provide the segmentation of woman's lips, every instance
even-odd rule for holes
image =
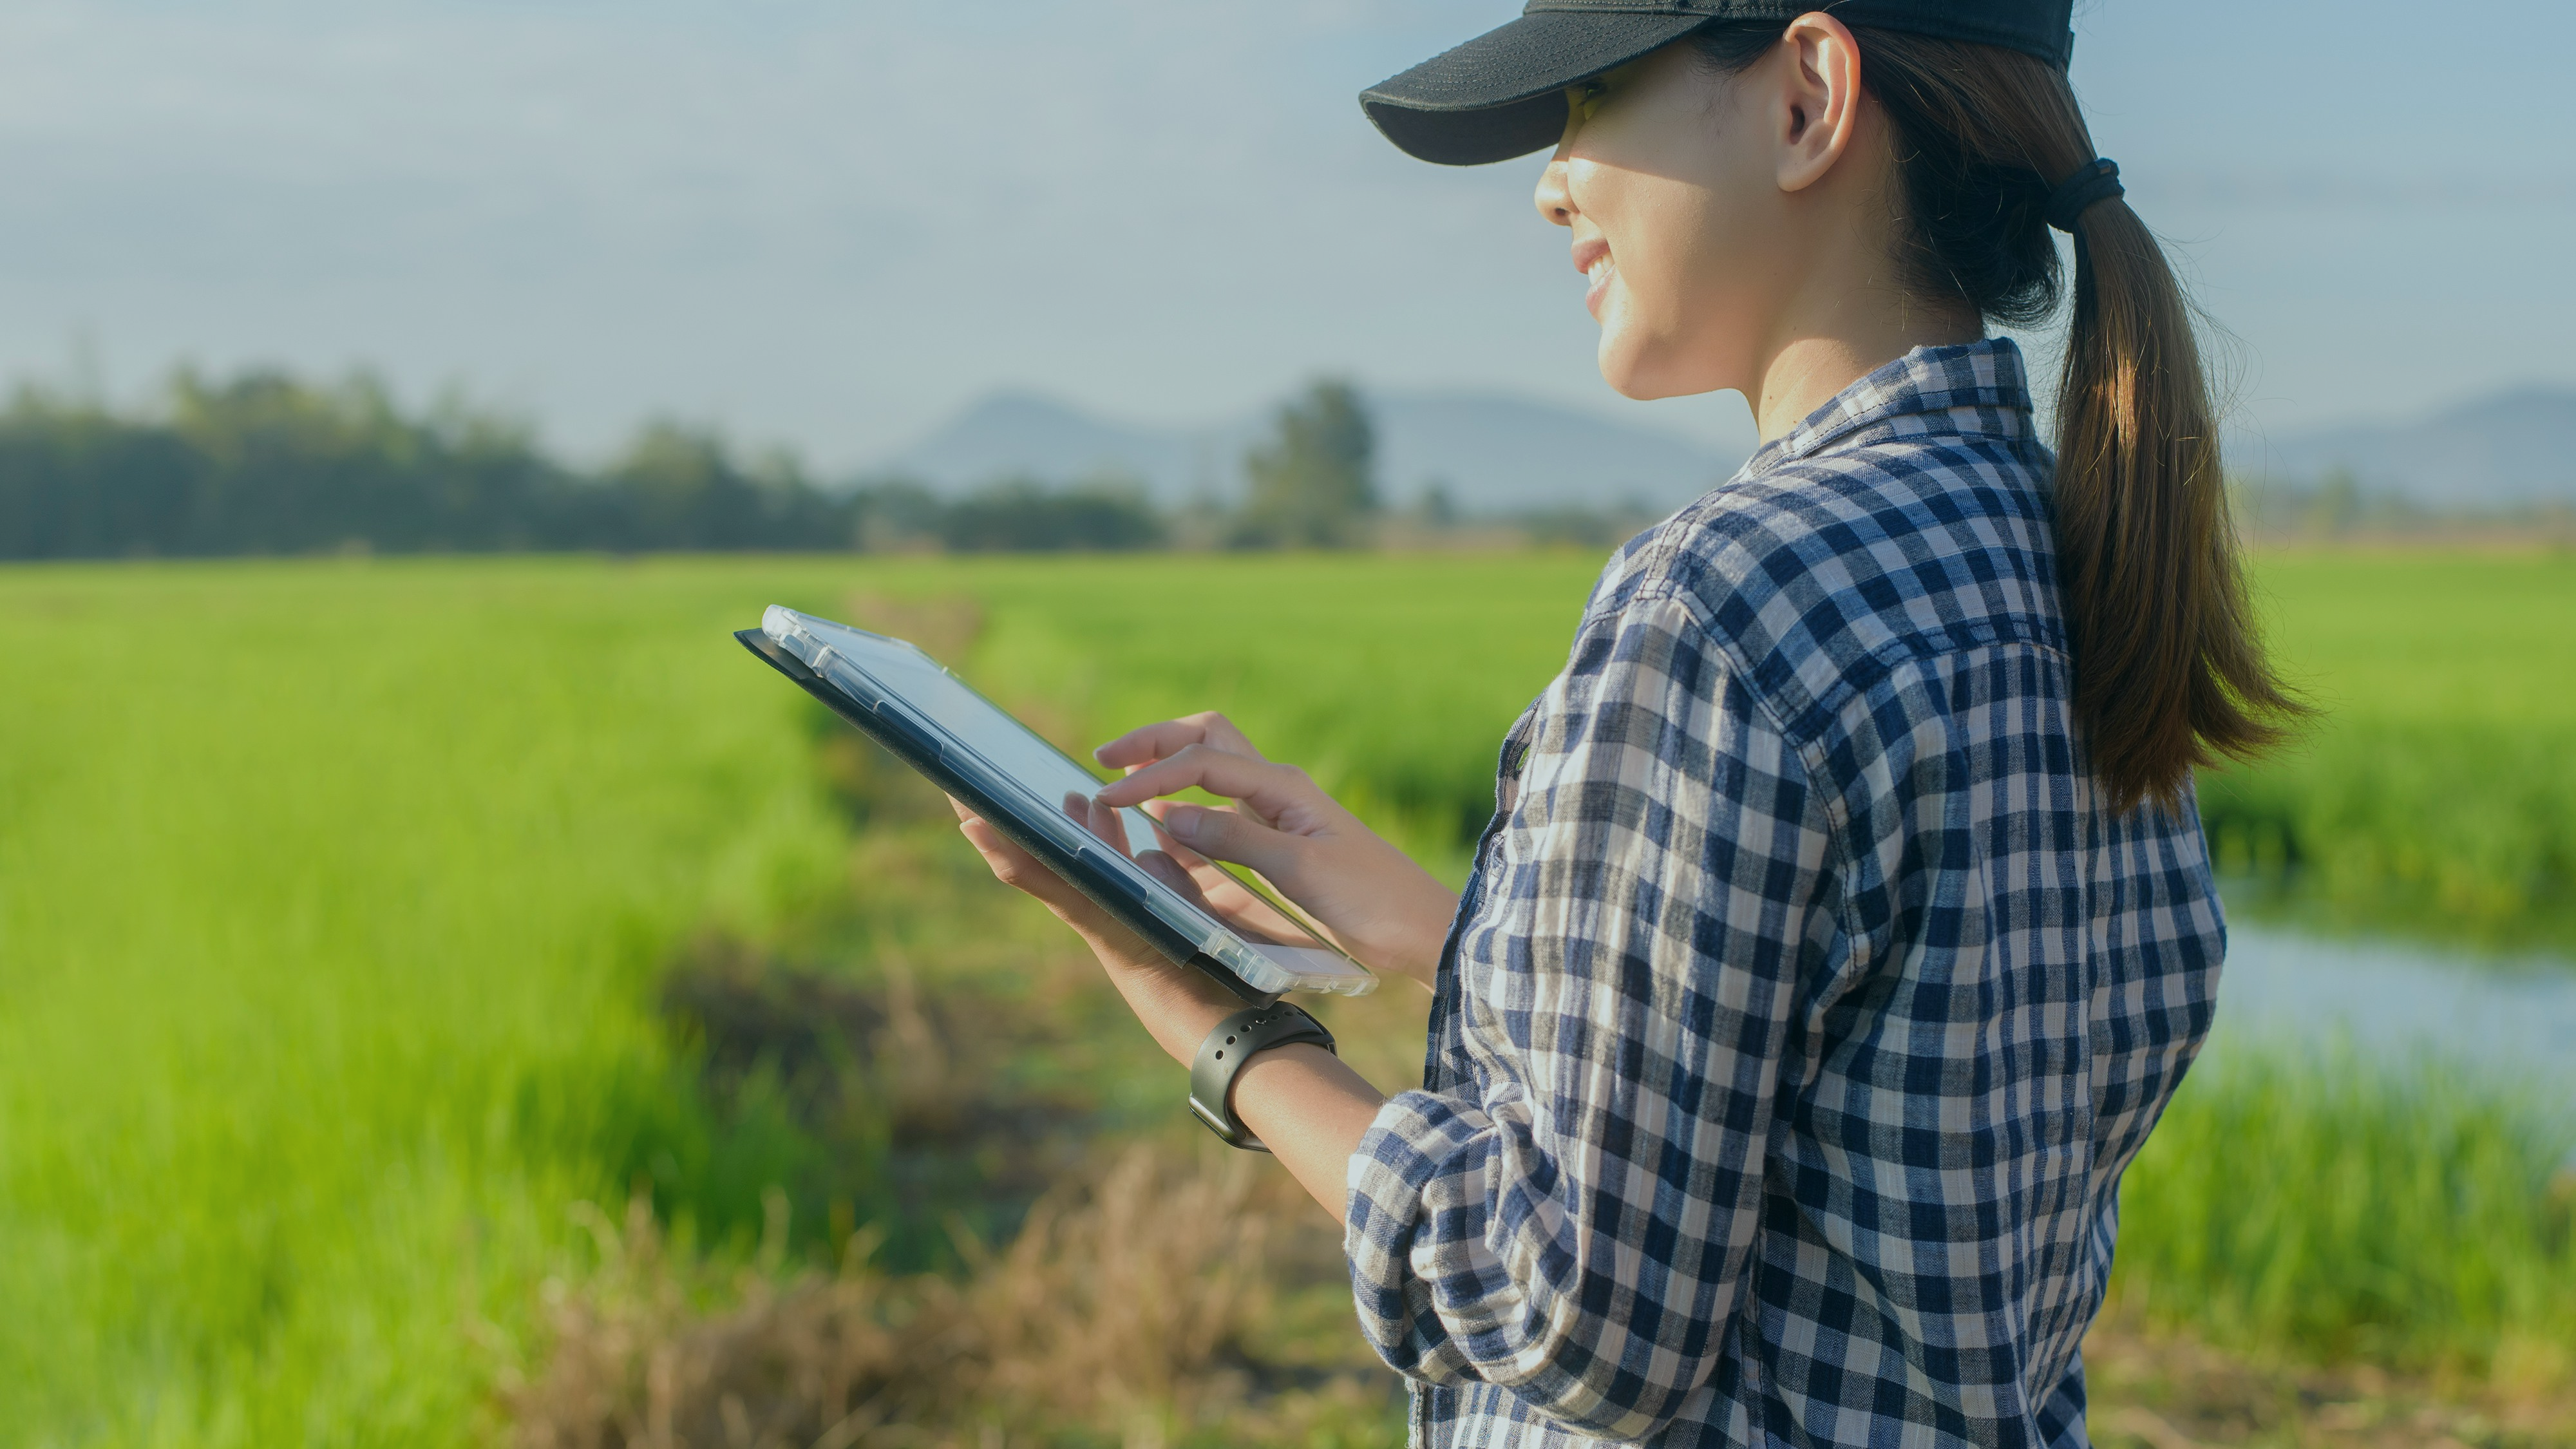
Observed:
[[[1589,283],[1585,297],[1586,308],[1597,320],[1611,280],[1616,276],[1616,266],[1607,243],[1596,238],[1578,242],[1573,248],[1573,261],[1576,268],[1587,276]]]

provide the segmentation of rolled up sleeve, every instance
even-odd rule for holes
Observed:
[[[1346,1245],[1362,1329],[1391,1368],[1430,1383],[1491,1382],[1566,1427],[1603,1437],[1640,1438],[1667,1423],[1718,1364],[1759,1223],[1764,1163],[1802,980],[1832,938],[1826,864],[1832,833],[1805,766],[1683,598],[1640,598],[1585,624],[1569,667],[1542,700],[1516,797],[1480,868],[1483,878],[1450,968],[1468,1072],[1386,1102],[1350,1163]]]

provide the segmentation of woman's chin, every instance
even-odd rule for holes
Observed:
[[[1597,363],[1601,376],[1610,387],[1624,397],[1642,400],[1646,395],[1637,389],[1646,385],[1646,370],[1641,367],[1637,347],[1624,341],[1616,325],[1604,325],[1597,353]]]
[[[1603,378],[1614,391],[1629,400],[1650,401],[1694,390],[1675,386],[1665,370],[1645,365],[1643,360],[1626,351],[1614,349],[1610,338],[1606,334],[1598,358],[1599,369]]]
[[[1733,385],[1712,375],[1718,371],[1702,359],[1674,355],[1678,348],[1653,346],[1653,340],[1618,326],[1616,316],[1604,326],[1597,354],[1598,368],[1606,384],[1629,400],[1647,401],[1712,392]]]

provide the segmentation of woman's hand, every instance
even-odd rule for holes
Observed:
[[[1315,919],[1342,949],[1367,965],[1431,984],[1457,903],[1455,895],[1394,846],[1372,831],[1293,766],[1269,762],[1220,714],[1210,712],[1140,728],[1095,751],[1101,763],[1130,771],[1095,797],[1105,807],[1135,807],[1194,786],[1238,803],[1213,808],[1165,801],[1147,807],[1180,849],[1172,852],[1186,868],[1203,864],[1192,855],[1249,866]],[[1223,872],[1192,870],[1213,903],[1225,908]]]
[[[1192,1062],[1202,1041],[1219,1022],[1246,1005],[1202,971],[1176,964],[1065,882],[1051,870],[952,798],[963,832],[999,880],[1038,899],[1085,940],[1131,1008],[1166,1052],[1185,1065]],[[1145,852],[1138,863],[1178,888],[1188,889],[1187,879],[1169,859],[1157,860],[1158,852]],[[1087,804],[1076,797],[1067,801],[1068,811]],[[1077,818],[1100,830],[1089,816],[1077,812]],[[1101,830],[1105,839],[1125,848],[1111,833]],[[1115,815],[1107,815],[1107,824],[1117,826]]]
[[[953,798],[963,832],[1000,880],[1036,897],[1086,941],[1115,985],[1161,1048],[1181,1064],[1190,1065],[1211,1030],[1246,1005],[1201,971],[1172,963]],[[1230,1104],[1239,1118],[1337,1221],[1345,1216],[1347,1167],[1384,1099],[1368,1082],[1320,1045],[1301,1043],[1264,1050],[1240,1066]],[[1067,811],[1123,851],[1124,828],[1115,812],[1075,795],[1066,802]],[[1159,851],[1138,854],[1137,863],[1179,888],[1189,889],[1189,875]]]

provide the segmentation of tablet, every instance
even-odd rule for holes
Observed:
[[[1134,853],[1160,848],[1151,818],[1134,807],[1120,811],[1127,847],[1118,850],[1064,810],[1067,794],[1091,796],[1104,782],[910,643],[773,605],[758,629],[737,632],[740,642],[1014,841],[1172,960],[1204,969],[1246,999],[1264,1004],[1289,990],[1361,995],[1375,988],[1375,976],[1299,923],[1283,906],[1251,886],[1258,925],[1228,921],[1135,863]]]

